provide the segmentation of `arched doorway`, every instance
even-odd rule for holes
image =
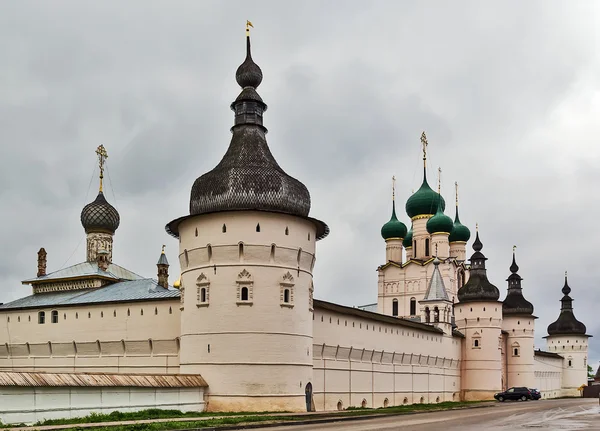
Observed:
[[[305,397],[307,412],[309,412],[313,411],[312,406],[312,382],[311,384],[310,382],[306,384],[305,389]]]

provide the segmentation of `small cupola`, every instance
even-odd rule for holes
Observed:
[[[397,239],[401,240],[405,238],[407,234],[407,228],[405,224],[398,220],[395,210],[395,177],[393,177],[392,198],[392,214],[390,220],[386,223],[385,223],[381,229],[381,234],[384,240]]]
[[[518,273],[519,268],[516,262],[515,253],[516,245],[513,249],[513,259],[510,268],[511,273],[507,279],[508,285],[508,292],[502,306],[503,315],[533,315],[534,309],[533,305],[523,297],[521,283],[522,279]]]
[[[469,280],[458,290],[457,294],[459,302],[496,301],[499,299],[500,293],[497,287],[492,284],[488,279],[485,264],[486,258],[481,252],[483,245],[480,239],[477,231],[475,240],[473,244],[473,248],[474,252],[470,259],[471,264],[469,276]]]
[[[563,297],[561,300],[561,311],[557,320],[549,325],[547,329],[549,335],[585,335],[587,330],[586,326],[575,318],[572,305],[573,299],[568,295],[572,292],[567,280],[567,274],[565,271],[565,282],[562,289]]]

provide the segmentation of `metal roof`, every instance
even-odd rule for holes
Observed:
[[[208,385],[201,375],[154,375],[132,374],[112,374],[90,373],[53,373],[0,371],[0,387],[7,386],[27,387],[38,386],[61,387],[167,387],[175,388],[188,387],[207,387]]]
[[[158,285],[156,281],[152,279],[140,279],[115,283],[100,288],[59,292],[40,293],[25,297],[6,304],[0,305],[0,311],[10,309],[35,308],[67,306],[86,304],[94,304],[110,302],[123,302],[166,299],[180,297],[180,291],[176,289],[166,289]]]
[[[94,276],[98,276],[110,279],[121,280],[135,280],[142,279],[141,276],[116,264],[112,263],[108,266],[107,271],[104,271],[98,267],[97,262],[82,262],[59,270],[43,276],[25,280],[22,282],[23,284],[40,283],[47,281],[52,281],[72,278],[76,278]]]
[[[434,266],[434,270],[427,290],[423,301],[449,301],[449,299],[444,283],[443,279],[439,270],[440,260],[436,257],[433,262]]]

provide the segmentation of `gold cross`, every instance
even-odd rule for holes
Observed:
[[[513,253],[515,253],[517,246],[515,245],[513,245]]]
[[[395,185],[396,179],[394,175],[392,178],[392,194],[393,202],[395,199]]]
[[[438,167],[438,194],[441,194],[441,175],[442,171],[441,167]]]
[[[102,192],[103,190],[103,174],[105,161],[108,157],[107,153],[104,146],[102,144],[96,148],[96,153],[98,156],[99,160],[100,176],[100,182],[99,191]]]
[[[456,207],[458,207],[458,184],[459,183],[455,182],[455,187],[456,203]]]
[[[423,130],[421,137],[421,143],[423,147],[423,158],[425,161],[426,157],[426,154],[428,143],[426,135],[424,131]]]

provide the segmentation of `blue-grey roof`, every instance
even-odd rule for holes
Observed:
[[[10,309],[33,308],[53,307],[103,303],[110,302],[123,302],[156,300],[174,298],[180,298],[180,291],[176,289],[166,289],[158,285],[156,281],[152,279],[140,279],[115,283],[100,288],[92,289],[43,293],[31,295],[0,306],[0,311]]]
[[[445,287],[444,282],[439,269],[440,260],[436,257],[433,262],[434,266],[434,270],[427,290],[423,301],[437,301],[441,300],[450,301]]]
[[[43,276],[25,280],[22,282],[25,284],[63,279],[76,278],[88,276],[98,276],[110,279],[119,280],[138,280],[143,278],[139,275],[134,273],[114,263],[109,264],[107,271],[104,271],[98,267],[97,262],[82,262],[59,270]]]

